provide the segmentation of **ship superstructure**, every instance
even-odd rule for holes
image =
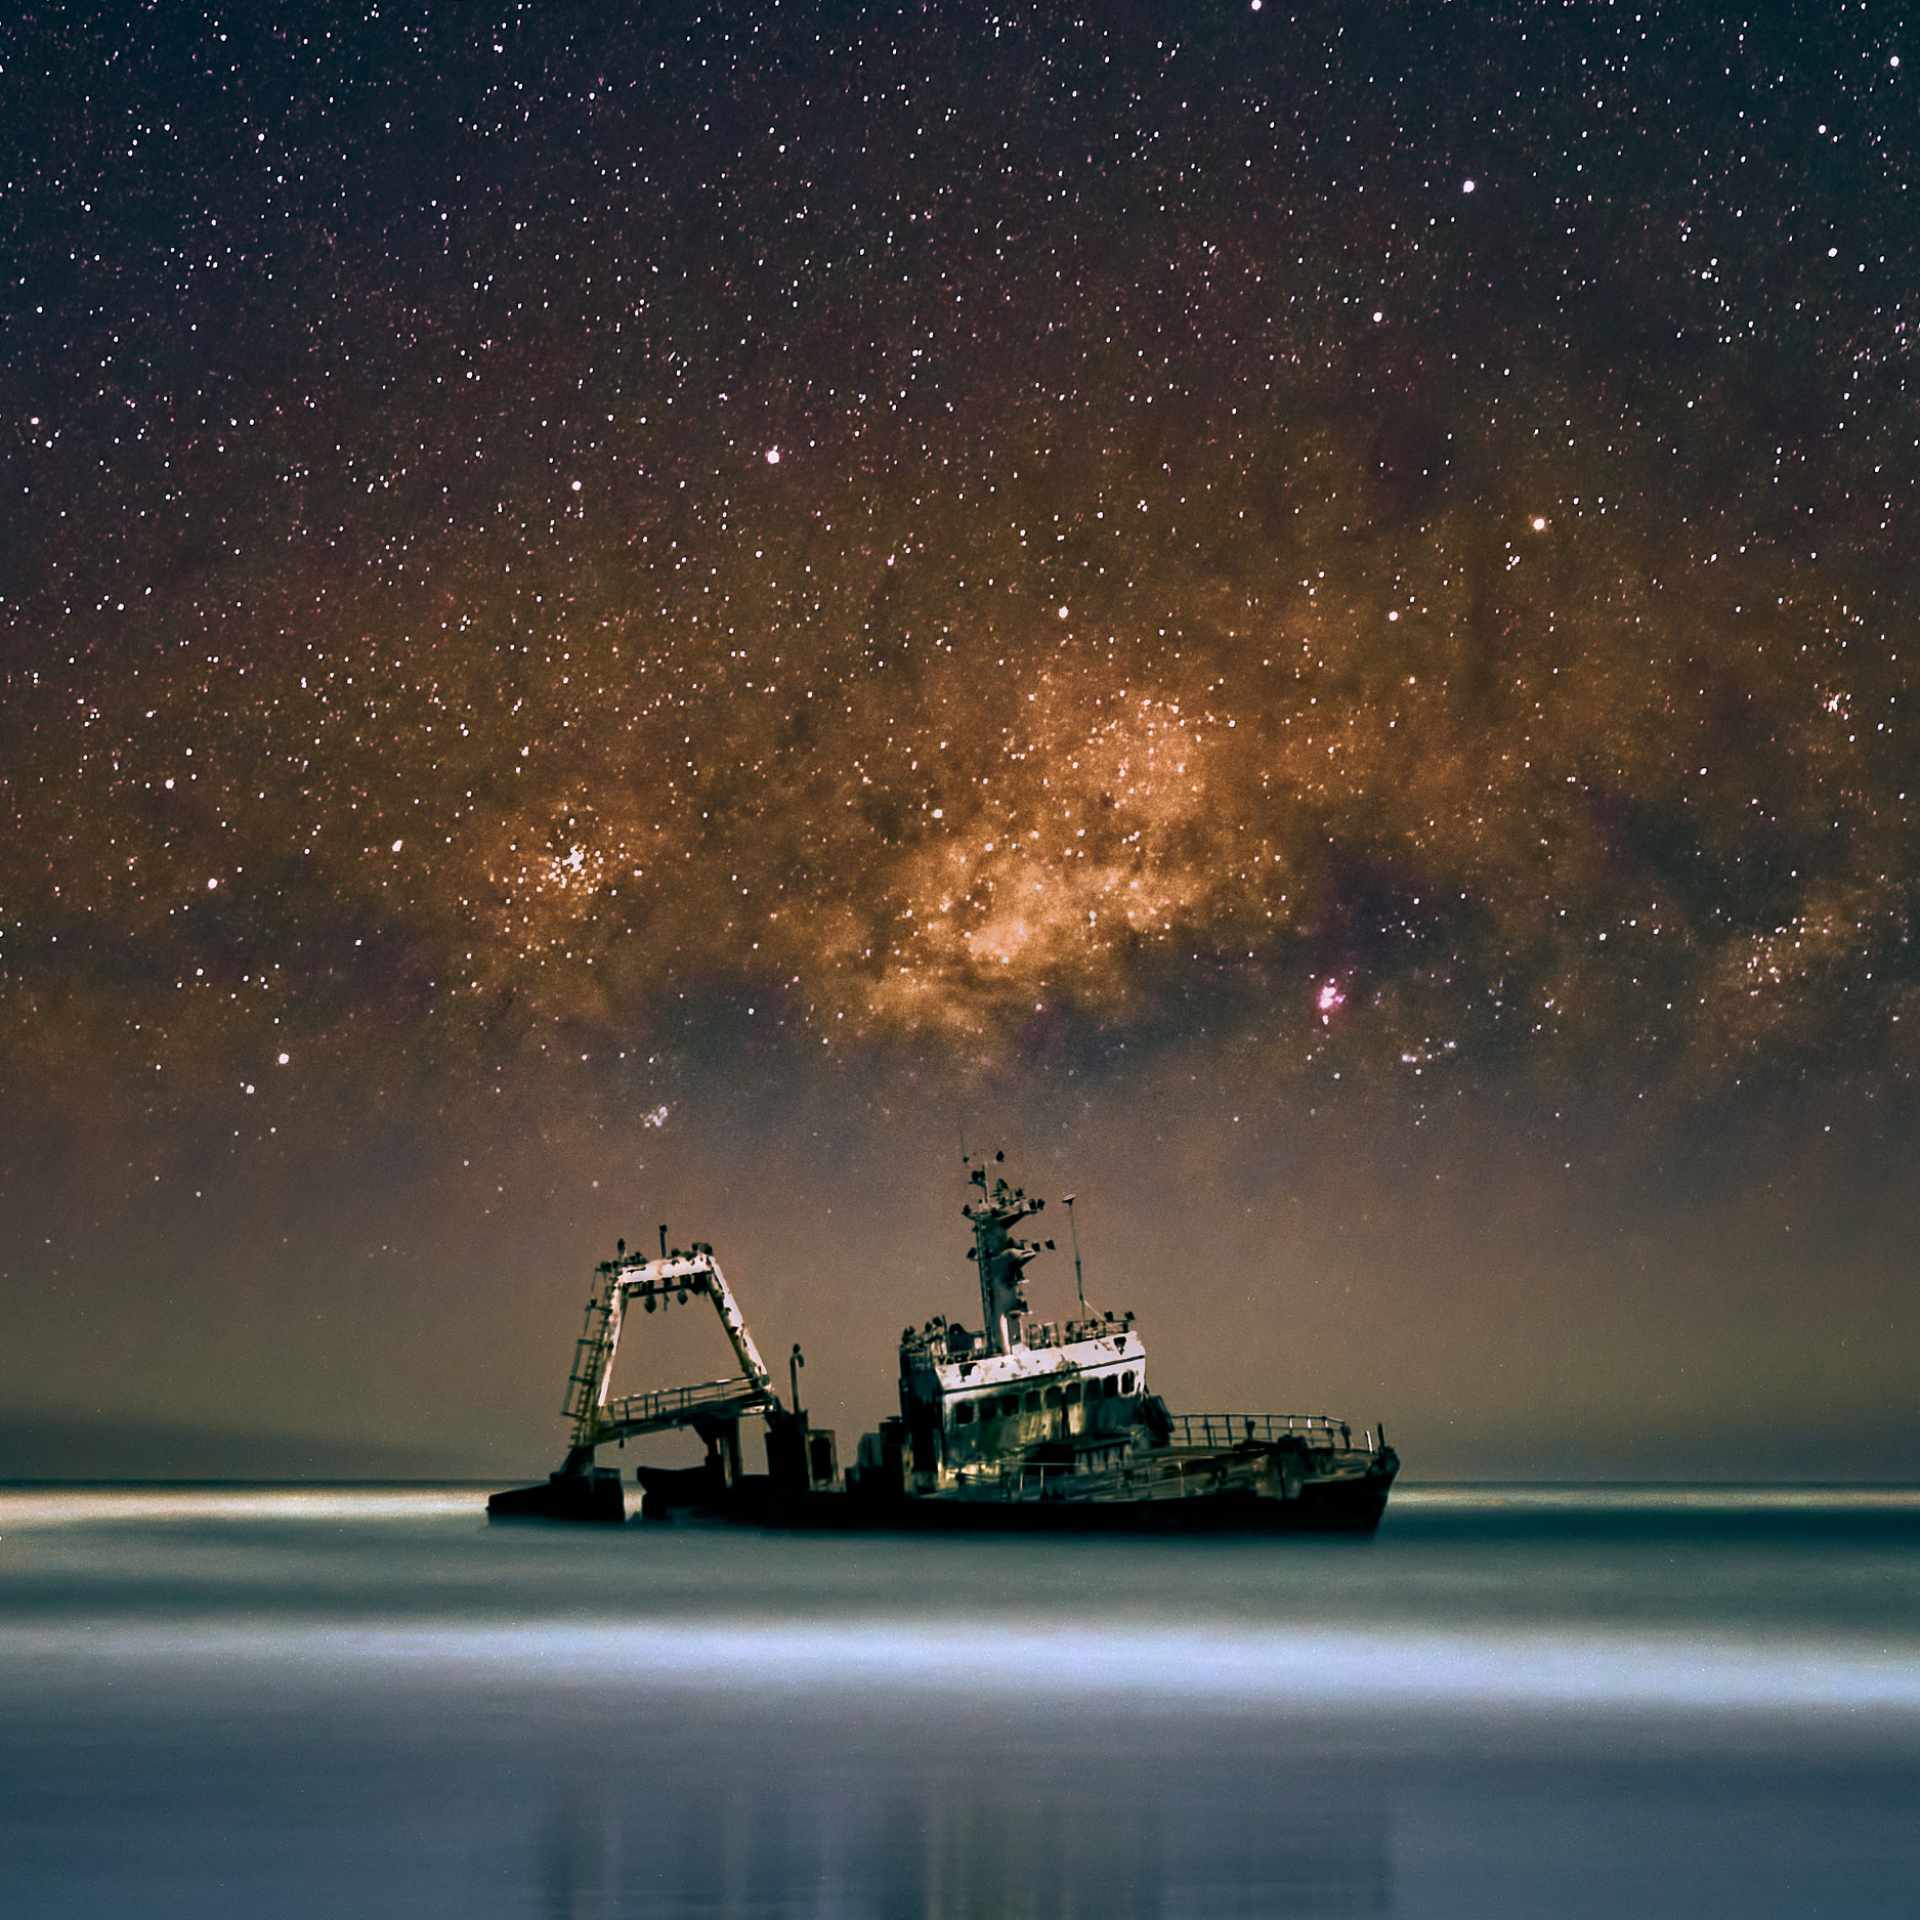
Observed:
[[[1061,1323],[1032,1318],[1024,1286],[1025,1266],[1054,1243],[1017,1238],[1013,1230],[1046,1207],[998,1173],[996,1164],[968,1162],[969,1181],[977,1193],[962,1209],[974,1236],[969,1256],[978,1271],[982,1327],[977,1333],[942,1316],[903,1332],[900,1350],[900,1405],[913,1458],[912,1491],[921,1495],[953,1492],[1002,1476],[1007,1462],[1041,1449],[1089,1468],[1108,1463],[1129,1445],[1146,1401],[1146,1351],[1131,1314],[1081,1317]]]
[[[814,1427],[799,1402],[800,1348],[790,1356],[791,1405],[781,1402],[709,1245],[667,1250],[655,1261],[625,1255],[602,1264],[571,1374],[565,1411],[573,1426],[568,1456],[546,1485],[510,1490],[489,1500],[492,1517],[619,1520],[625,1511],[618,1472],[595,1464],[596,1448],[681,1426],[706,1441],[707,1460],[695,1469],[637,1468],[646,1519],[688,1514],[789,1526],[1065,1528],[1301,1528],[1369,1532],[1378,1524],[1400,1462],[1382,1432],[1318,1414],[1173,1413],[1148,1384],[1146,1349],[1133,1314],[1088,1309],[1075,1233],[1077,1316],[1058,1322],[1034,1317],[1026,1295],[1025,1269],[1055,1243],[1018,1234],[1047,1204],[1007,1179],[999,1155],[967,1163],[967,1218],[980,1297],[980,1329],[938,1315],[901,1333],[898,1413],[860,1441],[856,1462],[842,1479],[832,1432]],[[722,1379],[614,1398],[609,1385],[622,1325],[635,1302],[649,1310],[699,1297],[714,1305],[741,1371]],[[744,1419],[765,1421],[767,1473],[744,1471],[740,1429]]]

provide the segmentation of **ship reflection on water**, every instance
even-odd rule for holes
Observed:
[[[0,1494],[0,1912],[225,1915],[669,1916],[1359,1916],[1908,1913],[1920,1872],[1920,1496],[1411,1493],[1375,1542],[819,1539],[688,1528],[487,1530],[473,1496],[455,1492]]]
[[[1273,1805],[1265,1792],[1216,1781],[1210,1805],[1136,1776],[1119,1802],[1090,1782],[1024,1783],[1017,1793],[934,1790],[885,1780],[799,1793],[732,1782],[708,1793],[623,1794],[604,1786],[557,1803],[540,1838],[540,1888],[546,1913],[569,1920],[610,1920],[637,1913],[1058,1916],[1121,1920],[1172,1913],[1379,1916],[1393,1911],[1386,1809],[1314,1788]]]

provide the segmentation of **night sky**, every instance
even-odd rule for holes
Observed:
[[[1324,1410],[1387,1424],[1410,1475],[1920,1475],[1911,1169],[1920,1137],[1920,765],[1915,739],[1920,453],[1920,43],[1895,7],[1316,6],[1240,5],[29,8],[0,34],[0,1472],[544,1470],[589,1268],[622,1235],[712,1240],[770,1359],[803,1341],[815,1416],[854,1430],[889,1410],[899,1327],[978,1308],[959,1209],[962,1141],[1077,1202],[1093,1302],[1141,1312],[1156,1386],[1178,1407]],[[726,1370],[680,1320],[632,1380]],[[1072,1302],[1065,1256],[1033,1270],[1038,1308]]]

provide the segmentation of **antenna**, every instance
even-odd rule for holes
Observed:
[[[1067,1208],[1073,1249],[1077,1292],[1081,1313],[1084,1318],[1089,1311],[1084,1289],[1082,1262],[1077,1236],[1077,1226],[1073,1209],[1076,1196],[1070,1193],[1064,1196],[1063,1204]]]

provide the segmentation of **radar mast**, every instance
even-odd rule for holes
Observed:
[[[998,1356],[1026,1343],[1024,1321],[1029,1306],[1024,1290],[1024,1270],[1042,1249],[1041,1243],[1014,1238],[1011,1228],[1045,1208],[1044,1199],[1032,1198],[990,1168],[984,1160],[969,1164],[969,1179],[981,1197],[962,1208],[973,1227],[974,1246],[969,1255],[978,1268],[985,1339],[990,1352]],[[996,1153],[995,1162],[1004,1162],[1004,1153]]]

